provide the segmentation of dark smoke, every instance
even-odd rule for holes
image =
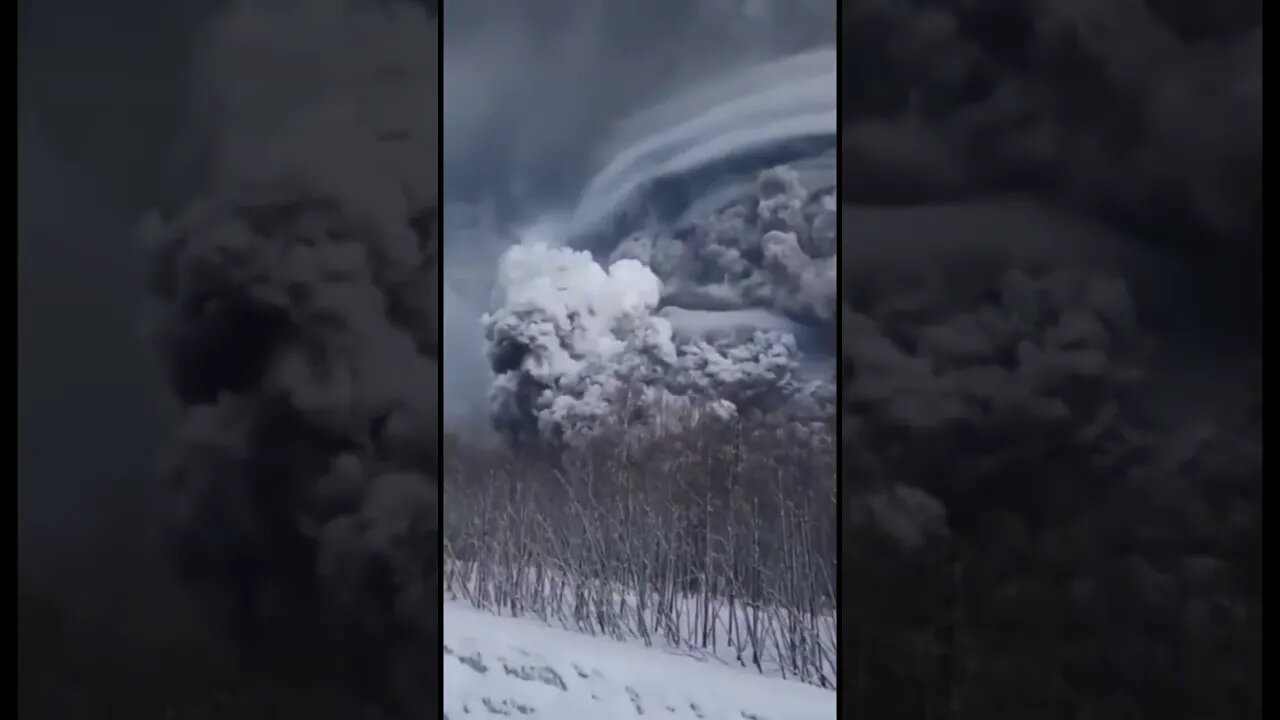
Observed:
[[[1257,303],[1260,274],[1240,270],[1259,251],[1261,238],[1262,58],[1261,3],[1248,1],[1213,4],[1212,10],[1191,2],[1069,2],[1054,0],[985,0],[959,3],[864,1],[849,3],[842,19],[842,96],[846,151],[841,191],[852,202],[901,204],[950,201],[999,192],[1030,192],[1108,221],[1146,244],[1191,254],[1217,272],[1230,274],[1246,302]]]
[[[862,714],[905,717],[941,707],[948,717],[1025,717],[1045,714],[1234,717],[1260,713],[1262,28],[1259,2],[977,0],[956,2],[856,0],[844,5],[841,50],[843,156],[841,245],[844,555],[846,586],[879,588],[844,601],[855,683],[842,686]]]
[[[168,217],[151,217],[143,231],[152,254],[151,290],[157,301],[153,333],[183,412],[162,461],[161,477],[175,509],[169,536],[183,577],[199,589],[233,636],[246,662],[279,656],[286,665],[332,656],[339,672],[367,700],[421,716],[435,708],[438,571],[439,297],[436,20],[414,4],[342,2],[241,3],[214,20],[194,61],[187,131],[193,155],[208,158],[202,191]]]

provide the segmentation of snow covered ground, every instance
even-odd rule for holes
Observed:
[[[582,635],[545,626],[536,621],[500,617],[456,603],[446,603],[443,636],[445,658],[444,707],[446,719],[459,720],[468,717],[515,717],[599,720],[648,716],[710,720],[825,720],[836,718],[836,693],[810,685],[764,677],[753,671],[734,668],[660,650]]]

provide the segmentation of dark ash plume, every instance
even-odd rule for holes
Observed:
[[[842,630],[853,647],[851,705],[866,716],[906,716],[941,711],[953,717],[1021,717],[1053,711],[1095,716],[1249,716],[1261,713],[1261,296],[1262,30],[1260,2],[1009,0],[854,0],[844,5],[841,45],[842,125],[841,207],[843,567],[846,583],[878,590],[843,598]]]
[[[337,669],[364,699],[406,712],[434,710],[438,587],[439,261],[436,174],[437,25],[419,6],[337,2],[239,4],[216,22],[196,67],[206,92],[193,110],[203,125],[192,129],[210,156],[208,191],[170,218],[153,217],[145,231],[153,259],[152,291],[159,302],[154,333],[175,393],[186,409],[160,470],[177,509],[171,533],[181,571],[219,606],[247,657],[272,657],[304,665],[319,656],[337,658]]]
[[[982,0],[941,4],[927,0],[856,0],[845,7],[841,41],[845,159],[841,193],[851,202],[889,204],[954,201],[997,192],[1031,192],[1109,220],[1151,246],[1194,253],[1216,274],[1230,274],[1240,301],[1257,302],[1261,275],[1246,269],[1261,245],[1262,51],[1261,1],[1255,0],[1205,4],[1178,0],[1079,2],[1072,0]]]

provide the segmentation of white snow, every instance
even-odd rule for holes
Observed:
[[[570,720],[597,720],[654,715],[671,719],[726,720],[823,720],[836,718],[836,692],[805,684],[766,677],[754,672],[670,652],[551,628],[533,620],[499,617],[455,603],[446,603],[444,611],[444,712],[447,719],[508,716]]]

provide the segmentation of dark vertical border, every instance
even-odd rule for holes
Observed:
[[[837,717],[846,717],[847,686],[842,677],[844,669],[848,666],[845,657],[849,650],[842,625],[843,607],[843,560],[844,538],[843,531],[844,507],[842,495],[844,485],[842,420],[843,416],[843,353],[842,322],[844,293],[841,278],[843,266],[842,259],[844,213],[842,206],[841,182],[843,178],[842,165],[843,161],[842,120],[844,105],[844,87],[841,76],[843,61],[843,5],[849,0],[836,0],[836,21],[835,26],[837,57],[836,83],[837,87],[836,170],[837,232],[836,259],[837,266],[836,351],[836,390],[835,425],[837,533],[836,626],[838,648],[837,657]]]
[[[443,347],[444,297],[444,256],[444,215],[443,198],[444,176],[444,37],[444,0],[430,0],[437,24],[437,194],[436,230],[437,283],[437,311],[440,316],[437,324],[439,356],[437,401],[438,411],[437,430],[438,434],[437,471],[437,575],[438,628],[442,642],[445,611],[443,589],[444,498],[445,444],[445,431],[443,407],[445,389],[444,374],[445,351]],[[444,672],[443,649],[437,663],[440,711],[442,717],[444,710]]]

